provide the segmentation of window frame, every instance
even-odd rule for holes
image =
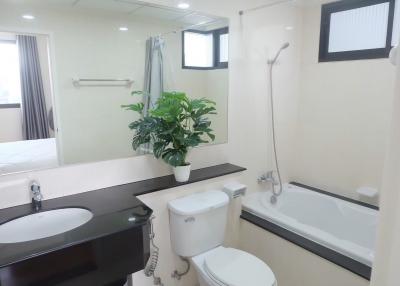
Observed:
[[[229,67],[229,62],[220,62],[220,35],[229,34],[229,27],[224,27],[222,28],[206,31],[191,29],[186,30],[182,31],[182,69],[201,70],[208,70],[225,69]],[[187,66],[185,63],[185,34],[186,32],[202,34],[203,35],[208,35],[212,34],[213,38],[213,66],[209,67],[205,67]]]
[[[392,47],[392,42],[395,7],[395,0],[342,0],[342,1],[324,4],[322,5],[321,12],[320,38],[319,51],[319,62],[344,61],[370,59],[388,58]],[[384,48],[357,50],[338,52],[329,52],[329,43],[330,29],[331,15],[334,13],[366,7],[374,5],[382,4],[384,3],[389,3],[388,28],[386,38],[386,45]]]
[[[17,109],[21,108],[21,103],[0,103],[0,109]],[[12,39],[0,39],[0,43],[13,44],[17,44],[17,41]]]
[[[214,42],[214,65],[215,69],[224,69],[228,68],[229,64],[229,55],[228,57],[228,61],[226,62],[220,62],[220,46],[221,48],[220,41],[220,36],[226,34],[230,35],[229,34],[229,27],[225,27],[219,29],[213,30]]]

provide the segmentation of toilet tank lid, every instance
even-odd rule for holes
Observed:
[[[229,201],[229,197],[223,192],[219,190],[212,190],[200,193],[197,193],[180,198],[173,200],[168,203],[168,207],[170,211],[176,214],[185,216],[192,215],[200,214],[216,208],[222,207],[227,205]]]

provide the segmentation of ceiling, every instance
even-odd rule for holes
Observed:
[[[187,27],[195,25],[205,25],[216,22],[226,20],[223,18],[203,14],[187,9],[182,9],[162,6],[136,0],[0,0],[0,2],[10,2],[14,4],[27,5],[41,5],[49,7],[67,8],[71,9],[109,12],[144,19],[142,18],[156,19],[156,20],[173,22],[178,25],[183,27]]]

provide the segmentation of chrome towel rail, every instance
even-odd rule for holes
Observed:
[[[128,87],[132,85],[134,81],[130,79],[95,79],[83,78],[79,78],[77,79],[73,79],[72,81],[74,86],[78,87],[83,86],[124,86]]]

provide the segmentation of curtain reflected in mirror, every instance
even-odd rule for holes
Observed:
[[[40,36],[11,33],[0,33],[0,42],[2,69],[0,79],[0,96],[1,100],[0,107],[0,116],[2,120],[2,127],[0,131],[0,173],[9,173],[21,171],[26,168],[31,169],[52,168],[58,166],[58,159],[54,132],[50,132],[50,121],[54,121],[50,112],[52,108],[52,100],[48,54],[47,36]]]

